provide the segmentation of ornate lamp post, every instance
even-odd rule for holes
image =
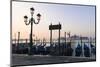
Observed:
[[[29,48],[29,55],[32,55],[32,45],[33,45],[33,42],[32,42],[33,40],[32,40],[32,29],[33,29],[33,22],[34,24],[38,24],[40,22],[41,14],[40,13],[37,14],[37,23],[33,17],[33,14],[34,14],[34,8],[32,7],[32,8],[30,8],[30,11],[31,11],[31,18],[29,19],[29,22],[28,22],[28,17],[26,15],[24,16],[24,21],[26,25],[28,25],[31,24],[31,31],[30,31],[30,48]],[[27,23],[28,22],[28,23]]]

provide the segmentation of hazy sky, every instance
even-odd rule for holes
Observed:
[[[33,24],[33,33],[41,39],[45,37],[47,39],[49,39],[50,32],[49,30],[49,26],[51,23],[54,24],[58,24],[60,21],[61,25],[62,23],[61,36],[64,36],[64,33],[65,31],[68,32],[70,31],[72,35],[75,34],[85,36],[93,36],[94,38],[95,32],[95,7],[93,6],[84,6],[68,5],[54,4],[38,3],[22,2],[14,2],[13,0],[12,5],[12,35],[14,39],[15,37],[15,33],[17,38],[17,34],[20,30],[21,34],[21,38],[29,38],[30,30],[30,25],[28,26],[26,26],[24,22],[24,17],[22,16],[26,15],[30,18],[31,17],[30,14],[30,8],[33,7],[34,7],[35,10],[34,17],[36,20],[36,14],[39,13],[42,15],[41,18],[41,20],[39,24],[37,25]],[[58,36],[58,31],[53,31],[53,38],[59,37]]]

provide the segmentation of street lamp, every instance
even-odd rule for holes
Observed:
[[[31,18],[29,19],[29,22],[28,22],[28,17],[26,15],[24,16],[24,21],[26,25],[28,25],[31,24],[31,31],[30,31],[30,44],[29,44],[30,45],[30,48],[29,48],[29,55],[32,55],[32,45],[33,45],[33,42],[32,41],[34,40],[32,39],[33,22],[34,24],[39,24],[40,21],[41,15],[40,13],[37,14],[37,23],[33,17],[34,11],[35,9],[32,7],[32,8],[30,8]],[[27,23],[28,22],[28,23]]]
[[[30,7],[31,15],[33,16],[35,8],[34,10],[33,6],[31,9]]]

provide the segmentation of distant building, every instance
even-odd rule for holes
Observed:
[[[82,37],[81,35],[81,37],[77,35],[75,35],[68,37],[67,40],[71,40],[69,39],[74,40],[80,40],[80,39],[84,40],[88,40],[90,38],[86,37]]]

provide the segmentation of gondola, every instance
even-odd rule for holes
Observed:
[[[79,43],[75,49],[75,56],[80,56],[82,53],[82,47]]]
[[[90,50],[88,46],[84,43],[84,56],[86,57],[90,57]]]

